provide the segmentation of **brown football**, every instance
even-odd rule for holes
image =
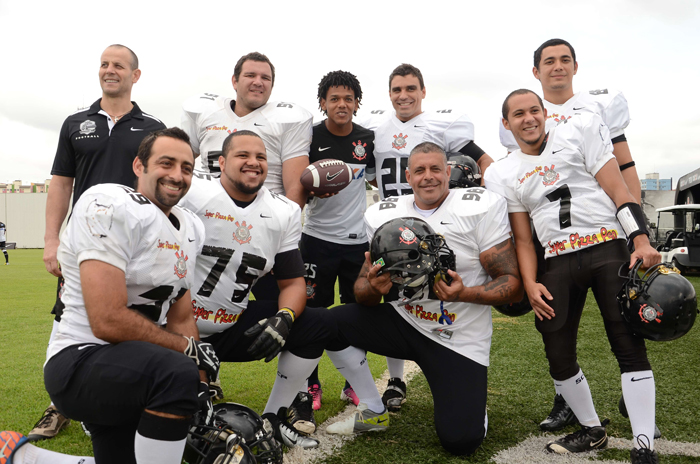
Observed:
[[[342,161],[334,159],[324,159],[313,163],[306,167],[301,176],[300,181],[305,189],[319,195],[338,192],[345,188],[352,180],[352,168]]]

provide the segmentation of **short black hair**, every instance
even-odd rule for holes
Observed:
[[[136,54],[129,47],[119,44],[113,44],[107,47],[108,48],[115,47],[124,48],[130,53],[131,57],[131,66],[132,70],[138,69],[139,65],[138,58]]]
[[[328,91],[331,87],[345,87],[353,91],[358,103],[353,114],[356,115],[358,109],[361,103],[362,96],[362,92],[360,84],[357,78],[354,74],[344,71],[339,70],[330,72],[324,76],[318,85],[318,92],[317,96],[319,104],[319,108],[324,114],[328,113],[321,108],[321,100],[326,99]]]
[[[152,146],[159,137],[168,137],[182,141],[186,143],[191,147],[190,139],[187,133],[178,127],[172,127],[165,129],[159,130],[152,132],[145,137],[140,144],[137,152],[137,156],[145,168],[147,167],[148,161],[152,154]]]
[[[275,76],[275,68],[267,56],[261,53],[257,52],[251,52],[241,57],[236,64],[234,68],[234,78],[238,81],[241,73],[243,64],[247,61],[252,61],[263,62],[268,63],[271,69],[272,79],[272,86],[274,86]]]
[[[232,143],[232,139],[239,136],[253,136],[258,138],[262,140],[259,134],[249,130],[241,130],[239,131],[235,131],[228,135],[224,141],[222,147],[222,154],[226,159],[230,148],[230,146]],[[263,143],[264,146],[264,140]]]
[[[421,72],[418,68],[414,66],[409,64],[403,63],[394,69],[390,75],[389,82],[389,88],[391,91],[391,82],[395,76],[402,76],[412,75],[418,78],[420,85],[421,90],[425,89],[424,88],[424,82],[423,77]]]
[[[540,96],[534,92],[528,89],[517,89],[509,94],[506,98],[502,106],[502,118],[508,120],[509,106],[509,101],[511,97],[518,95],[524,95],[529,93],[535,95],[539,102],[541,108],[544,109],[544,105],[542,100]]]
[[[543,50],[548,47],[560,45],[566,45],[570,50],[574,63],[576,62],[576,55],[574,49],[570,43],[562,39],[554,38],[546,41],[537,48],[534,53],[534,67],[539,70],[539,68]]]

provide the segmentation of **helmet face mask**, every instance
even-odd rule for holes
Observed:
[[[448,164],[451,168],[449,187],[450,189],[457,188],[461,188],[480,187],[481,183],[481,172],[476,162],[469,156],[458,153],[451,153],[447,155],[448,157]]]
[[[636,335],[654,341],[667,341],[679,338],[686,334],[693,326],[697,315],[697,300],[695,290],[691,283],[684,277],[680,275],[680,271],[670,264],[663,263],[650,267],[643,276],[639,277],[638,272],[641,262],[639,262],[626,274],[629,263],[623,264],[618,274],[627,279],[617,296],[621,309],[622,315]]]
[[[248,464],[281,464],[283,460],[282,446],[274,439],[274,431],[266,429],[263,419],[250,408],[236,403],[222,403],[214,405],[214,417],[210,426],[200,425],[193,426],[188,433],[184,458],[184,462],[188,464],[227,464],[231,463]]]
[[[406,217],[391,220],[381,226],[376,231],[370,246],[370,257],[372,264],[381,264],[382,268],[378,274],[390,273],[391,281],[399,287],[399,292],[406,288],[417,289],[426,285],[432,285],[436,278],[441,278],[449,282],[448,269],[455,270],[455,262],[454,253],[447,245],[443,237],[435,233],[425,221],[416,218]]]

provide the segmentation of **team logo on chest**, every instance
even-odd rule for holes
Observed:
[[[353,146],[355,146],[353,153],[353,157],[359,160],[363,160],[366,156],[366,152],[365,148],[367,144],[365,143],[363,144],[359,139],[357,143],[353,142]]]
[[[174,266],[174,273],[177,277],[181,279],[185,277],[187,273],[187,268],[186,263],[188,259],[183,250],[180,252],[176,252],[175,254],[177,258],[176,264]]]
[[[417,238],[414,232],[411,229],[402,227],[398,229],[401,230],[400,241],[405,244],[409,245],[416,242]]]
[[[548,168],[546,165],[543,171],[538,174],[543,177],[543,185],[550,186],[554,184],[559,178],[559,174],[554,169],[554,165]]]
[[[96,124],[94,121],[90,120],[86,120],[80,124],[80,133],[86,135],[88,135],[95,132],[96,130]]]
[[[548,116],[548,118],[552,118],[558,124],[562,123],[566,123],[571,117],[571,116],[560,115],[557,113],[553,113],[552,115]]]
[[[400,132],[399,135],[394,135],[394,140],[392,143],[392,147],[398,150],[405,148],[407,144],[406,140],[408,137],[408,135],[404,135]]]
[[[234,223],[237,227],[233,234],[234,241],[235,240],[241,244],[245,244],[251,241],[252,237],[250,233],[250,229],[252,229],[254,225],[247,225],[245,220],[241,224],[237,221]]]

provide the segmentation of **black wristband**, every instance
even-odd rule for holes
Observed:
[[[649,236],[643,211],[639,204],[633,202],[629,202],[620,206],[617,211],[616,216],[627,236],[629,240],[633,240],[637,236],[643,234]]]

